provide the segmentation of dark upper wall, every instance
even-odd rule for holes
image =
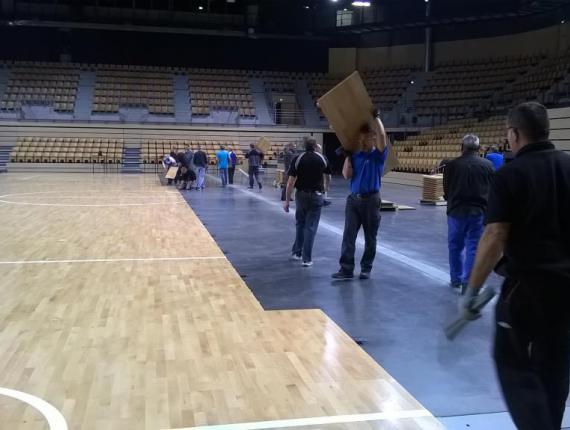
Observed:
[[[148,33],[119,31],[74,30],[64,31],[56,29],[42,28],[0,27],[0,40],[13,42],[0,44],[0,59],[58,61],[61,54],[70,54],[72,62],[179,66],[304,71],[325,72],[328,66],[328,45],[321,41],[299,40],[278,40],[185,35],[181,34]]]

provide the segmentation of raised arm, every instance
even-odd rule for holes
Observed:
[[[342,171],[343,177],[348,180],[352,178],[353,174],[353,168],[350,155],[348,155],[345,160]]]
[[[376,114],[374,121],[374,128],[376,135],[376,141],[375,145],[378,151],[382,152],[386,149],[387,143],[387,138],[385,129],[380,117]]]

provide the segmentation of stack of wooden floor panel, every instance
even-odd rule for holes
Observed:
[[[439,174],[435,175],[423,175],[423,183],[422,202],[444,202],[443,197],[444,193],[443,186],[443,175]]]

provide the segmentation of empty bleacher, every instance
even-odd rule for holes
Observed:
[[[154,71],[116,70],[104,68],[97,71],[95,85],[93,108],[94,113],[117,113],[121,106],[138,107],[148,108],[149,113],[164,115],[174,115],[174,100],[173,79],[172,74]]]
[[[9,80],[1,100],[0,109],[4,111],[17,111],[26,105],[51,105],[55,111],[64,112],[70,112],[74,110],[79,78],[79,69],[71,65],[60,63],[25,62],[6,65],[9,75]]]
[[[192,116],[209,116],[213,110],[225,110],[237,112],[240,117],[245,118],[256,118],[256,113],[249,81],[244,71],[237,73],[225,71],[211,72],[196,70],[191,70],[189,76],[188,84],[190,92],[190,98],[192,106]]]
[[[399,66],[383,69],[371,70],[363,72],[362,77],[374,105],[378,107],[383,111],[390,111],[405,91],[412,81],[413,73],[418,70],[411,66]]]
[[[482,148],[492,145],[503,145],[506,137],[504,117],[498,116],[482,121],[475,119],[464,119],[451,121],[445,125],[432,128],[418,135],[409,138],[403,141],[395,141],[394,146],[398,156],[399,164],[395,170],[404,172],[419,173],[430,173],[436,169],[441,160],[455,158],[460,155],[460,143],[463,136],[469,133],[474,133],[479,136]]]
[[[111,138],[83,138],[61,137],[45,137],[37,136],[35,137],[19,137],[10,154],[10,162],[16,163],[120,163],[122,158],[123,148],[123,139]]]
[[[526,73],[541,60],[541,56],[524,56],[520,57],[509,57],[497,59],[480,60],[443,63],[436,66],[435,71],[428,76],[427,81],[423,89],[419,92],[415,107],[418,116],[427,116],[440,115],[450,118],[466,116],[485,109],[492,96],[502,90],[508,84],[513,82],[521,75]]]

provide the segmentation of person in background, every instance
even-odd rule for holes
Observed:
[[[284,150],[283,155],[284,170],[282,191],[281,200],[283,201],[285,200],[287,181],[288,183],[288,172],[290,168],[293,159],[294,159],[297,152],[296,149],[295,144],[291,142],[291,143],[287,144]]]
[[[253,189],[254,181],[254,177],[261,191],[262,187],[262,183],[259,178],[259,169],[263,162],[264,154],[260,151],[256,149],[254,144],[250,144],[250,150],[245,154],[245,158],[248,159],[249,165],[248,171],[249,179],[249,189]]]
[[[345,212],[345,221],[340,260],[340,270],[331,276],[336,280],[349,280],[353,278],[355,262],[354,260],[356,239],[361,226],[364,232],[365,248],[360,264],[361,270],[359,278],[363,280],[369,279],[374,259],[376,254],[377,236],[381,218],[380,212],[381,206],[380,190],[381,186],[381,179],[388,154],[386,131],[377,111],[373,111],[374,118],[372,126],[367,124],[362,127],[359,136],[359,151],[351,154],[346,157],[343,167],[343,177],[350,180],[350,193],[347,198]]]
[[[494,145],[493,145],[488,149],[488,153],[484,156],[487,160],[491,161],[494,167],[495,171],[497,170],[504,165],[505,161],[503,154],[499,152],[499,150],[498,146]]]
[[[474,306],[478,293],[494,267],[506,277],[496,307],[494,355],[498,378],[507,407],[517,428],[523,430],[560,430],[569,390],[570,370],[570,222],[570,156],[559,150],[549,141],[550,126],[546,108],[537,102],[527,102],[517,106],[509,112],[506,123],[508,140],[515,158],[495,173],[490,192],[485,230],[480,242],[468,289],[462,301],[463,310],[478,316]]]
[[[196,189],[199,190],[203,190],[205,187],[205,175],[208,164],[208,157],[206,153],[201,149],[201,145],[198,145],[198,150],[194,153],[193,162],[194,166],[196,169],[196,174],[197,178]]]
[[[219,172],[222,184],[221,187],[226,187],[228,183],[228,170],[230,162],[230,157],[228,151],[226,151],[224,146],[222,145],[219,150],[216,154],[218,165]]]
[[[292,260],[302,260],[302,267],[309,267],[313,265],[312,258],[312,250],[319,223],[324,196],[324,192],[330,180],[331,169],[328,160],[321,154],[316,151],[316,140],[312,137],[305,139],[305,152],[293,158],[288,174],[288,179],[285,198],[283,205],[285,212],[289,212],[289,202],[294,188],[298,189],[295,196],[296,206],[296,235],[292,250]]]
[[[234,149],[230,149],[229,152],[230,162],[228,170],[228,174],[229,184],[233,184],[234,182],[234,178],[235,170],[237,162],[237,156],[233,150]]]
[[[463,137],[461,145],[462,155],[447,164],[443,174],[444,197],[447,201],[448,231],[448,245],[450,272],[450,286],[463,294],[470,276],[476,253],[479,240],[483,232],[485,211],[486,211],[490,184],[494,173],[494,167],[490,161],[478,156],[480,149],[480,141],[477,135],[469,134]]]
[[[185,166],[185,152],[179,151],[181,152],[176,153],[175,160],[176,158],[176,163],[178,167],[178,169],[174,182],[176,184],[180,183],[182,181],[183,169]],[[186,169],[184,169],[184,173],[186,173]]]
[[[166,154],[163,159],[162,161],[162,165],[164,169],[164,173],[166,174],[170,168],[176,166],[176,153],[173,151],[171,151],[170,154]],[[172,179],[168,179],[166,184],[170,185],[174,182],[173,181]]]
[[[188,147],[181,157],[178,157],[181,159],[180,164],[181,164],[180,171],[180,179],[182,182],[180,188],[181,189],[191,190],[193,185],[196,180],[196,175],[192,167],[193,157],[193,153],[189,147]]]

